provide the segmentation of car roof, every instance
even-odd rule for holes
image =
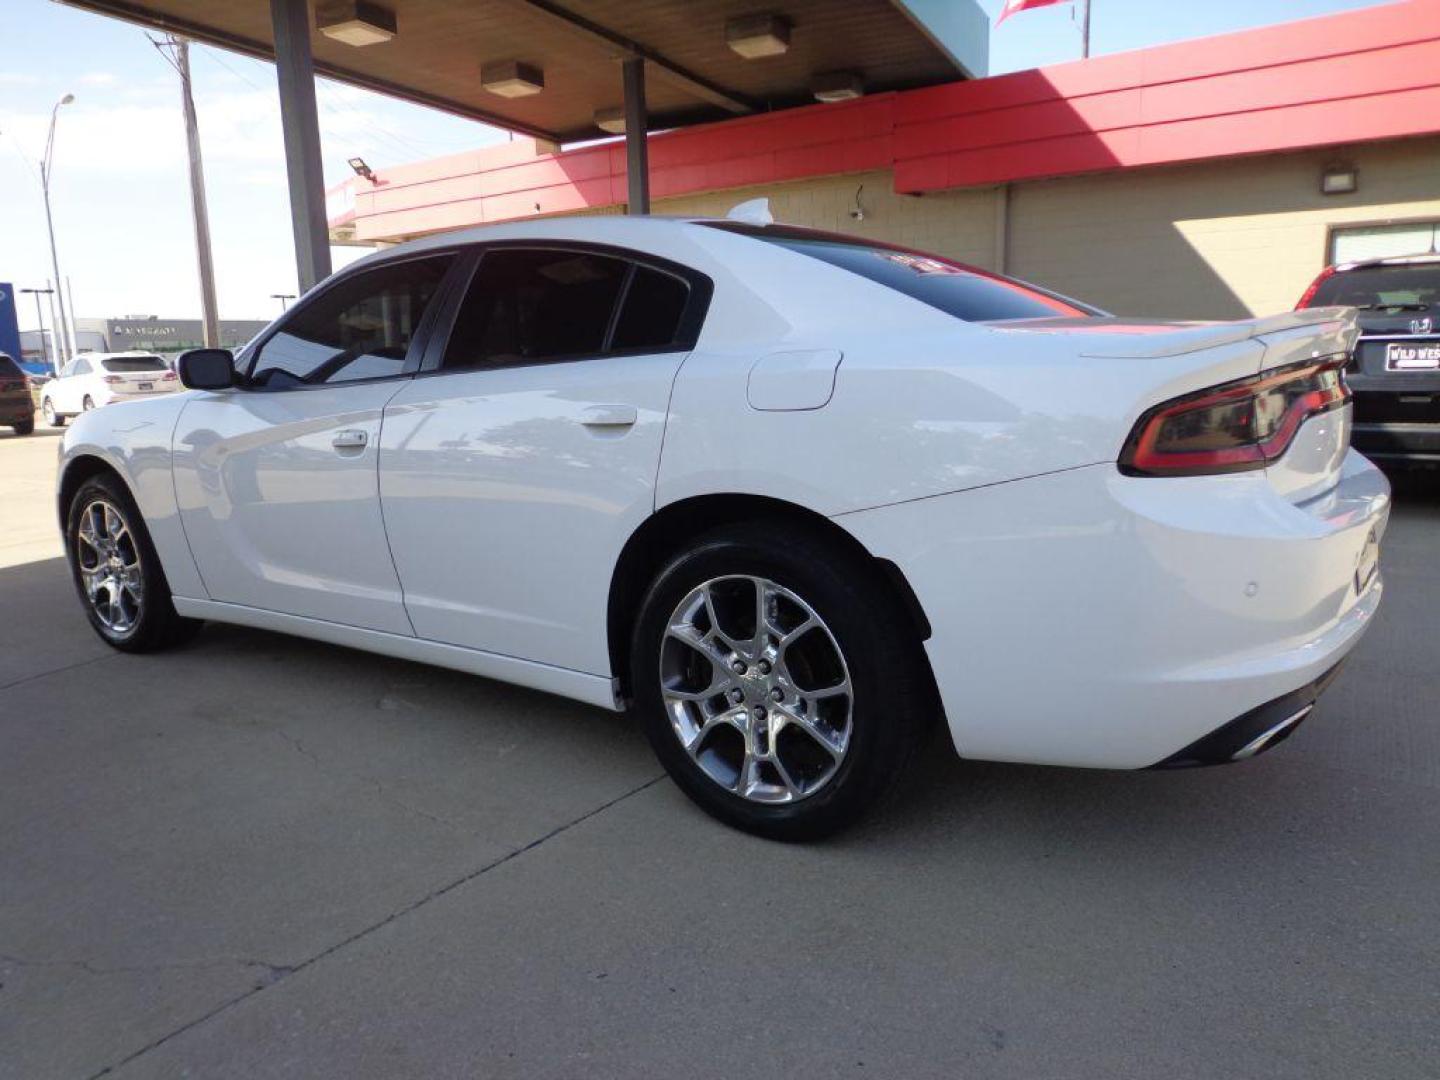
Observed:
[[[1384,266],[1402,266],[1440,264],[1440,254],[1428,253],[1421,254],[1358,260],[1337,264],[1334,268],[1334,273],[1343,273],[1355,270]]]
[[[345,270],[372,264],[407,255],[454,246],[507,240],[566,241],[644,247],[645,242],[661,236],[673,236],[703,222],[723,219],[687,216],[605,214],[577,216],[564,215],[475,226],[434,233],[374,252],[348,265]]]

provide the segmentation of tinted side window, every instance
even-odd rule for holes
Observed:
[[[485,252],[456,315],[442,365],[446,369],[466,369],[592,355],[601,352],[629,265],[622,260],[588,253],[551,250],[499,249]]]
[[[401,262],[356,274],[333,286],[298,310],[259,350],[249,380],[252,386],[275,389],[300,385],[342,382],[403,374],[409,345],[454,256],[443,255]]]
[[[689,294],[689,286],[677,277],[648,267],[637,266],[616,325],[611,345],[615,349],[663,348],[676,342]]]
[[[0,353],[0,377],[19,377],[22,373],[18,366],[11,357],[7,354]]]

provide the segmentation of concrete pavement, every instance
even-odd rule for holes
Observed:
[[[624,718],[504,685],[260,632],[210,626],[190,648],[146,658],[111,653],[88,630],[59,555],[51,498],[54,438],[0,441],[0,1077],[656,1077],[820,1076],[1068,1078],[1435,1077],[1440,1067],[1440,649],[1440,482],[1406,482],[1382,558],[1389,589],[1377,624],[1312,719],[1283,747],[1244,766],[1187,772],[1124,774],[961,764],[938,742],[903,795],[857,830],[820,846],[777,846],[724,829],[694,810],[661,774],[638,731]]]

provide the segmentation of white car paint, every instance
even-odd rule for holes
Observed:
[[[608,595],[619,551],[652,513],[718,494],[764,495],[821,514],[904,575],[934,629],[926,647],[957,749],[968,757],[1092,766],[1149,766],[1241,713],[1309,682],[1352,648],[1380,600],[1379,574],[1357,595],[1354,570],[1370,533],[1383,534],[1390,498],[1382,475],[1347,447],[1349,407],[1309,419],[1284,458],[1263,470],[1231,475],[1167,478],[1122,476],[1115,459],[1136,418],[1161,401],[1304,358],[1348,351],[1356,331],[1349,311],[1321,309],[1213,326],[1095,318],[969,324],[849,272],[745,237],[691,223],[650,218],[580,218],[518,223],[423,240],[355,263],[345,275],[392,257],[461,244],[522,239],[602,243],[670,259],[708,275],[715,290],[694,351],[454,373],[282,392],[194,392],[81,418],[64,436],[62,472],[91,456],[109,463],[134,490],[182,614],[260,626],[466,670],[619,708],[608,637]]]
[[[143,400],[157,395],[177,392],[182,388],[176,376],[159,357],[143,352],[81,354],[64,366],[58,376],[44,384],[41,403],[43,412],[47,400],[58,417],[74,416],[85,410],[87,398],[94,409],[119,401]],[[136,371],[122,370],[139,362],[152,362],[157,365],[153,370]]]

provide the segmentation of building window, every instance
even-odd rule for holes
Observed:
[[[1440,221],[1402,223],[1332,228],[1330,235],[1330,263],[1334,264],[1382,258],[1440,253]]]

